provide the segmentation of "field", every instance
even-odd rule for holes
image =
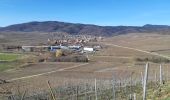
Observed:
[[[15,64],[16,65],[15,61],[20,58],[21,58],[23,57],[19,54],[9,53],[0,53],[0,72],[11,68],[14,68]]]
[[[149,80],[155,80],[155,73],[158,78],[159,74],[159,67],[161,63],[163,67],[164,78],[168,81],[169,77],[170,63],[164,62],[164,60],[158,61],[160,59],[169,59],[170,53],[170,36],[168,35],[149,34],[145,33],[141,34],[134,33],[132,34],[121,35],[113,37],[106,38],[102,41],[97,43],[102,45],[103,48],[95,53],[91,54],[87,54],[90,60],[88,63],[60,62],[51,62],[36,63],[26,64],[20,67],[11,67],[11,63],[5,64],[0,64],[0,78],[8,81],[11,83],[4,84],[0,84],[2,87],[6,87],[8,91],[9,90],[15,90],[17,86],[23,87],[20,91],[28,90],[29,92],[28,94],[32,92],[36,93],[42,91],[48,90],[47,81],[50,81],[52,87],[56,87],[63,86],[67,84],[71,84],[74,85],[82,83],[94,84],[94,79],[101,80],[113,80],[113,76],[115,80],[125,80],[130,81],[130,77],[137,82],[139,82],[141,78],[141,73],[144,73],[145,66],[146,62],[150,62],[149,75]],[[15,61],[21,55],[5,54],[0,54],[0,60]],[[147,61],[136,61],[137,58],[143,59],[146,58],[154,58],[155,61],[151,60]],[[28,36],[26,41],[33,39]],[[9,44],[12,44],[13,40],[9,40]],[[24,44],[28,42],[21,40]],[[43,37],[41,38],[46,38],[46,35]],[[164,99],[167,100],[169,99]]]
[[[0,61],[12,61],[16,60],[21,56],[19,54],[7,53],[0,53]]]

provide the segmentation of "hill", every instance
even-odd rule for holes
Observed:
[[[35,22],[31,22],[25,23],[12,25],[5,27],[0,28],[0,32],[4,31],[7,32],[65,32],[73,35],[76,34],[81,34],[94,35],[98,35],[107,36],[123,34],[130,33],[141,33],[145,32],[150,33],[154,32],[164,34],[170,34],[170,26],[164,25],[152,25],[148,24],[143,26],[102,26],[86,24],[72,23],[61,22],[55,21],[49,21],[41,22],[33,21]]]

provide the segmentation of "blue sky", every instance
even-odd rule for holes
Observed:
[[[137,25],[140,26],[146,24],[159,24],[170,25],[170,0],[0,0],[0,26],[5,26],[13,24],[28,22],[33,21],[60,21],[77,23],[94,24],[107,26],[128,25],[133,26]]]

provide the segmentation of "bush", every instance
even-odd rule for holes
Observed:
[[[88,62],[88,58],[84,56],[81,56],[73,55],[71,56],[64,56],[56,58],[56,61],[59,62]]]
[[[169,63],[170,61],[170,60],[165,58],[159,57],[147,57],[145,58],[135,58],[135,61],[144,62],[148,62],[161,63]]]

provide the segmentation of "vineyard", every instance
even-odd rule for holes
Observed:
[[[2,99],[6,100],[143,100],[169,100],[170,93],[169,72],[164,70],[167,68],[161,65],[159,67],[155,67],[154,71],[150,70],[154,66],[149,66],[149,64],[145,64],[147,65],[142,67],[146,70],[145,71],[140,73],[142,74],[140,75],[136,73],[135,72],[131,73],[125,77],[118,77],[113,74],[112,78],[110,79],[95,79],[97,78],[91,79],[71,79],[67,81],[64,81],[63,84],[55,87],[56,82],[54,81],[46,81],[46,85],[47,89],[42,90],[41,87],[37,87],[34,91],[30,91],[28,87],[26,88],[24,85],[15,87],[13,91],[5,91],[9,93],[7,94],[9,95],[3,95]],[[68,79],[63,79],[66,80]]]

